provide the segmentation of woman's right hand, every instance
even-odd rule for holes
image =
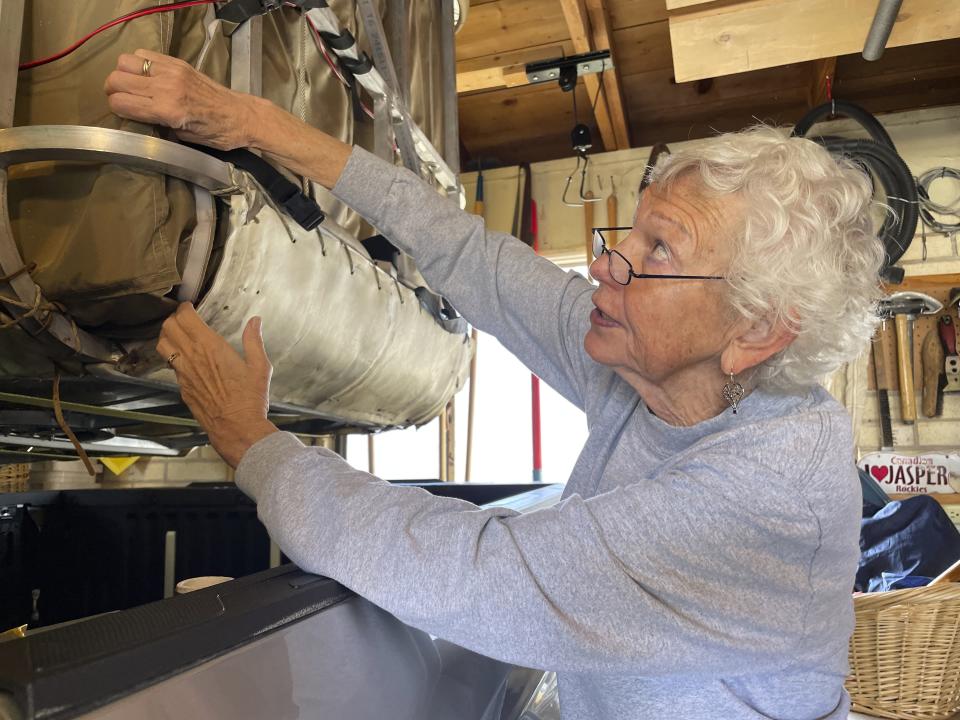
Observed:
[[[230,90],[197,71],[184,61],[163,54],[141,49],[132,54],[119,55],[117,69],[107,77],[104,85],[111,111],[123,118],[171,127],[180,139],[225,150],[251,146],[257,98]]]

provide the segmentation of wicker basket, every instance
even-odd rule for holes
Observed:
[[[0,493],[26,491],[30,474],[30,464],[7,464],[5,465],[0,465]]]
[[[861,595],[855,598],[856,627],[850,643],[851,674],[846,684],[854,710],[885,718],[912,720],[947,720],[960,711],[960,583],[943,583],[938,586]]]

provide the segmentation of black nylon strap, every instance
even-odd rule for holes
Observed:
[[[217,9],[216,14],[219,19],[236,24],[240,24],[252,17],[266,14],[280,7],[280,0],[232,0],[223,6]]]
[[[189,144],[189,146],[229,163],[253,176],[275,202],[284,209],[287,214],[304,229],[309,231],[315,229],[325,218],[325,214],[315,201],[302,193],[299,187],[286,178],[282,173],[265,160],[246,149],[237,149],[225,151],[199,145]]]
[[[348,57],[340,56],[339,60],[342,67],[348,71],[352,75],[360,75],[369,72],[373,67],[373,63],[367,54],[362,52],[359,59],[353,59]]]
[[[336,34],[321,30],[320,34],[323,39],[329,46],[335,50],[345,50],[350,48],[356,43],[355,39],[348,29],[344,29],[340,34]]]

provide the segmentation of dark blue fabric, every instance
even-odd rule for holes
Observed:
[[[858,468],[862,492],[862,498],[863,508],[862,517],[867,518],[871,517],[879,510],[890,502],[889,498],[882,488],[868,472],[860,468]]]
[[[862,519],[860,540],[861,558],[856,577],[855,590],[873,592],[892,589],[900,583],[913,585],[917,580],[906,580],[907,576],[936,577],[960,557],[960,533],[937,501],[928,495],[917,495],[906,500],[890,502],[870,517]]]

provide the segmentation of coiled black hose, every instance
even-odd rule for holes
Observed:
[[[889,135],[876,118],[864,109],[852,103],[841,101],[832,101],[814,108],[801,118],[792,131],[791,136],[805,137],[815,123],[832,116],[845,116],[855,121],[869,134],[871,139],[849,139],[825,136],[809,138],[821,144],[833,154],[850,159],[867,173],[875,184],[879,183],[886,196],[888,211],[878,234],[887,255],[882,274],[886,281],[899,282],[903,276],[903,270],[893,266],[907,250],[915,235],[919,213],[917,187],[909,168],[897,152]]]

